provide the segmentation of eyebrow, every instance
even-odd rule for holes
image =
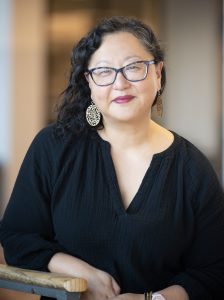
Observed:
[[[106,60],[102,60],[98,62],[94,65],[97,67],[98,65],[103,63],[110,64],[110,62]]]
[[[137,56],[129,56],[125,57],[124,62],[131,59],[141,59],[142,61],[143,58],[136,55]],[[95,68],[96,67],[100,64],[104,63],[109,64],[111,64],[111,62],[107,60],[101,60],[95,64]]]

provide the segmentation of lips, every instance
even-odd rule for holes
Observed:
[[[129,95],[126,95],[124,96],[115,97],[117,98],[113,99],[113,102],[120,104],[127,103],[131,101],[134,97],[135,96]]]

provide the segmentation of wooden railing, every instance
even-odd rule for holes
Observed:
[[[58,300],[74,300],[79,298],[80,293],[86,291],[87,287],[87,283],[86,280],[80,278],[70,277],[61,274],[44,272],[30,270],[12,267],[4,264],[0,264],[0,288],[4,288],[6,289],[20,291],[33,294],[55,298]]]

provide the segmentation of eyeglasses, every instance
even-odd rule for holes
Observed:
[[[137,61],[129,64],[121,68],[115,69],[117,68],[107,67],[99,67],[91,69],[86,72],[86,75],[90,75],[95,84],[99,86],[105,86],[112,85],[115,81],[118,73],[121,72],[125,79],[131,82],[136,82],[141,81],[145,79],[148,73],[148,71],[149,65],[156,64],[155,60],[151,60],[149,61]]]

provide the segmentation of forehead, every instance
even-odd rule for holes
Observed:
[[[142,59],[148,59],[153,57],[150,52],[146,50],[146,49],[141,41],[131,33],[127,32],[118,32],[116,33],[106,34],[103,38],[100,46],[92,55],[89,62],[89,65],[96,64],[101,62],[116,63],[123,62],[134,57]]]

